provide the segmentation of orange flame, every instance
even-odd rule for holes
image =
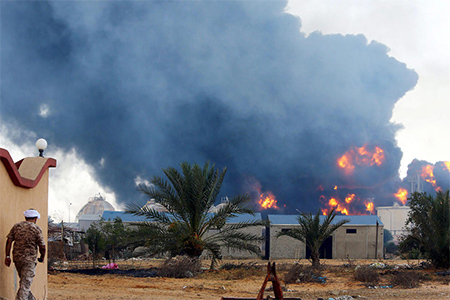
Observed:
[[[340,203],[339,202],[336,198],[331,198],[328,203],[328,204],[330,207],[331,208],[335,208],[336,212],[341,212],[342,214],[349,215],[348,210],[345,206]],[[323,214],[323,209],[322,212]]]
[[[345,202],[349,204],[354,200],[355,200],[355,194],[350,194],[345,198]]]
[[[261,207],[265,209],[272,208],[278,209],[277,202],[277,201],[274,195],[270,192],[267,192],[260,195],[260,199],[258,202],[261,206]]]
[[[448,171],[450,172],[450,162],[448,161],[444,162],[444,163]]]
[[[352,173],[356,165],[367,166],[380,165],[384,162],[385,158],[384,151],[381,147],[375,147],[374,151],[367,150],[367,143],[361,147],[353,147],[342,156],[337,159],[337,162],[340,168],[344,169],[348,173]]]
[[[371,200],[371,198],[367,198],[363,203],[361,198],[358,197],[354,194],[348,194],[343,201],[338,197],[334,197],[328,198],[323,195],[320,196],[319,200],[325,207],[321,209],[321,213],[326,216],[333,208],[335,211],[345,215],[362,215],[367,214],[366,210],[367,211],[373,214],[375,213],[375,209],[374,204]]]
[[[427,166],[423,166],[422,169],[421,178],[425,181],[431,183],[434,188],[436,191],[440,191],[441,189],[441,187],[437,186],[436,180],[434,174],[433,175],[434,166],[430,165],[425,165]]]
[[[372,202],[365,202],[366,207],[366,211],[368,211],[372,214],[374,214],[375,210],[374,209],[374,203]]]
[[[399,188],[398,192],[394,194],[393,195],[404,205],[406,204],[407,200],[408,192],[407,190],[403,188]]]
[[[335,198],[331,198],[329,201],[329,205],[333,207],[336,206],[338,206],[338,203],[336,199]]]

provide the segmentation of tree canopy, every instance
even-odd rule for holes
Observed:
[[[412,193],[410,198],[408,198],[411,210],[406,221],[407,233],[402,239],[400,246],[401,252],[407,252],[411,247],[415,245],[423,256],[428,259],[437,267],[449,267],[450,259],[450,223],[449,218],[450,214],[449,191],[444,192],[440,191],[433,197],[425,192],[421,193],[418,192]]]
[[[254,214],[249,205],[251,200],[248,194],[234,196],[216,210],[212,210],[219,195],[226,172],[226,168],[221,171],[208,163],[202,167],[197,164],[190,165],[187,161],[180,164],[181,172],[171,167],[163,170],[167,180],[157,176],[152,177],[151,184],[140,184],[138,190],[161,205],[165,211],[159,211],[155,209],[135,204],[127,206],[126,213],[145,217],[147,221],[135,224],[140,228],[140,236],[145,239],[146,245],[152,254],[168,253],[172,255],[187,255],[193,257],[199,257],[205,250],[211,253],[214,261],[221,258],[221,246],[239,250],[243,250],[253,253],[259,254],[261,250],[257,243],[263,240],[261,234],[257,235],[244,230],[246,228],[266,225],[262,220],[252,220],[233,223],[228,222],[237,216],[244,214]]]

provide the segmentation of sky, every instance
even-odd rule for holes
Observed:
[[[342,154],[351,143],[361,143],[374,136],[389,149],[393,167],[366,174],[380,177],[380,182],[399,173],[401,178],[406,177],[407,166],[415,158],[432,162],[450,160],[445,132],[450,122],[446,115],[449,110],[449,45],[444,31],[450,24],[444,13],[450,6],[443,1],[289,1],[286,10],[299,18],[276,18],[270,12],[285,9],[270,2],[265,6],[248,4],[229,8],[233,18],[204,18],[199,21],[197,14],[202,14],[201,2],[194,2],[192,17],[178,23],[170,18],[184,13],[181,7],[161,8],[166,31],[178,34],[178,26],[190,34],[177,36],[176,45],[169,34],[151,33],[165,47],[161,53],[153,44],[132,37],[152,12],[126,5],[121,9],[110,2],[63,5],[38,5],[42,16],[36,16],[26,2],[20,7],[2,5],[2,88],[0,103],[0,147],[7,149],[15,161],[37,153],[32,142],[43,136],[50,143],[46,155],[57,159],[59,167],[50,171],[49,212],[55,219],[74,220],[76,214],[89,198],[100,193],[118,209],[123,209],[125,201],[118,201],[125,193],[117,187],[116,169],[127,171],[131,182],[122,184],[128,193],[134,184],[148,179],[151,174],[182,159],[192,159],[200,162],[209,159],[229,168],[231,192],[240,191],[236,182],[245,182],[256,190],[269,188],[288,199],[296,182],[276,181],[280,174],[287,174],[307,185],[326,179],[348,185],[338,174],[325,178],[322,173],[332,173],[326,159],[313,166],[304,163],[309,159],[318,159],[316,150],[308,152],[303,145],[310,140],[326,149],[338,149]],[[47,36],[48,44],[9,37],[29,34],[26,25],[14,29],[7,15],[10,10],[19,15],[37,18],[43,29],[52,28],[52,35]],[[331,132],[321,139],[311,138],[331,126],[322,114],[350,124],[341,128],[353,133],[338,139]],[[377,82],[391,94],[374,91],[372,86],[351,86],[358,74],[374,83],[368,70],[377,70],[377,78],[391,78],[392,82]],[[325,76],[337,82],[341,73],[349,77],[341,91],[338,85],[328,87],[330,94],[322,90]],[[31,119],[10,107],[18,98],[34,110]],[[25,59],[16,60],[19,72],[8,67],[10,49],[23,52]],[[326,99],[332,94],[350,109],[343,111],[332,101],[332,109],[319,104]],[[151,71],[139,68],[143,62],[156,57],[171,68],[163,68],[156,63],[152,64]],[[320,122],[311,127],[305,126],[309,116],[300,109],[306,107],[319,117]],[[22,92],[18,84],[14,90],[15,76],[29,80],[29,93]],[[136,110],[130,115],[115,95],[125,95]],[[353,132],[365,115],[368,119],[367,133]],[[236,131],[249,140],[248,145],[234,147]],[[198,59],[210,45],[205,40],[216,46],[205,63]],[[191,79],[180,66],[205,73]],[[298,89],[289,76],[309,82],[307,86]],[[200,113],[213,116],[197,124],[191,121]],[[372,92],[384,101],[378,109],[370,109],[378,98],[371,99]],[[98,127],[86,127],[88,117],[99,119]],[[287,143],[286,138],[304,131],[295,144]],[[314,105],[309,102],[294,103],[298,97],[317,99]],[[224,12],[212,5],[208,16],[220,15]],[[251,156],[259,156],[266,166],[255,166]],[[138,99],[149,96],[167,101],[154,100],[149,104]],[[311,179],[304,179],[298,168],[306,168]],[[194,139],[199,134],[206,136],[211,142]],[[374,62],[366,65],[363,57],[373,57]],[[153,49],[150,56],[145,56],[142,49]],[[116,8],[123,12],[116,17],[111,14]],[[294,113],[299,114],[306,122],[298,122]],[[144,163],[150,170],[135,170]],[[287,99],[283,102],[271,101],[272,97]],[[277,157],[284,168],[279,167],[272,157]],[[229,75],[243,74],[237,81]],[[122,133],[120,124],[131,131]],[[293,159],[303,162],[288,166]],[[236,47],[241,48],[240,57],[235,54]],[[87,100],[94,96],[99,105]],[[141,153],[131,148],[145,147]],[[41,51],[28,51],[30,45]],[[362,60],[353,61],[353,56],[361,56]],[[128,43],[131,47],[121,47],[121,42]],[[193,97],[180,100],[186,93]],[[310,59],[318,65],[306,65]],[[389,121],[402,126],[393,128]],[[218,46],[231,51],[217,51]],[[57,55],[47,55],[57,48]],[[51,134],[45,131],[45,125],[52,130]],[[255,147],[269,149],[256,152]],[[149,83],[141,78],[151,76]],[[165,158],[169,153],[177,159]],[[170,86],[177,79],[181,84]],[[105,109],[110,100],[113,107]],[[320,175],[316,168],[325,169]],[[305,73],[299,70],[306,64]],[[110,60],[108,67],[101,64]],[[163,52],[174,54],[166,57]],[[129,172],[127,165],[135,169]],[[234,9],[242,14],[233,14]]]
[[[419,74],[419,80],[413,91],[408,92],[395,106],[392,121],[404,126],[397,134],[398,143],[403,152],[400,175],[405,178],[408,164],[415,158],[433,163],[450,160],[450,141],[446,138],[448,129],[450,125],[450,118],[447,117],[450,110],[450,42],[445,37],[450,26],[450,21],[447,13],[450,9],[450,3],[446,1],[421,1],[413,0],[377,1],[373,0],[365,1],[350,0],[340,1],[325,0],[309,1],[290,0],[288,6],[288,11],[301,17],[302,23],[302,32],[309,34],[315,31],[319,31],[325,34],[364,34],[369,41],[374,40],[386,45],[390,50],[388,54],[405,63]]]

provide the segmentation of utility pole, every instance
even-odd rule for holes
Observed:
[[[378,257],[378,239],[379,223],[377,219],[376,224],[376,230],[375,245],[375,259],[379,258]]]

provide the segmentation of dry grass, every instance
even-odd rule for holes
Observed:
[[[380,281],[380,275],[377,270],[374,269],[368,266],[362,266],[360,267],[355,269],[354,278],[356,280],[362,282],[368,286],[376,286]]]
[[[406,289],[415,288],[419,286],[419,282],[420,276],[416,271],[400,271],[391,275],[391,277],[389,281],[390,285]]]

